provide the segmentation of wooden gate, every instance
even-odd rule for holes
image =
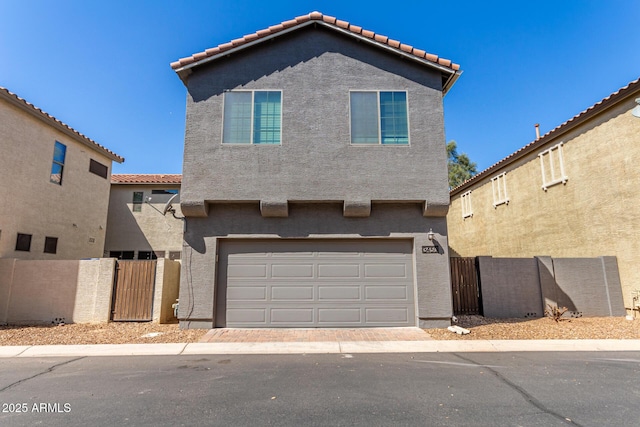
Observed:
[[[453,301],[453,310],[455,315],[482,314],[481,305],[481,296],[479,283],[476,264],[476,258],[462,258],[454,257],[450,259],[451,277]]]
[[[152,316],[153,300],[156,265],[156,260],[151,260],[125,261],[119,260],[116,264],[116,272],[114,282],[114,288],[112,306],[112,321],[152,321]]]

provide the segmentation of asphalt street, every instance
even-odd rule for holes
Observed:
[[[439,353],[292,355],[216,355],[24,358],[6,358],[0,363],[0,426],[44,425],[49,426],[114,425],[185,426],[214,425],[225,426],[300,425],[543,426],[636,426],[640,424],[640,352],[507,352],[503,353]]]

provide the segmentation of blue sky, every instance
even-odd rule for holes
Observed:
[[[168,64],[178,59],[306,13],[316,10],[460,63],[463,74],[445,98],[446,141],[456,140],[460,151],[467,153],[482,170],[535,139],[534,123],[539,123],[543,134],[640,76],[640,2],[636,0],[541,0],[533,2],[505,1],[341,1],[257,1],[253,0],[215,1],[70,1],[0,0],[0,84],[48,113],[126,158],[125,164],[114,164],[114,173],[181,173],[186,90]]]

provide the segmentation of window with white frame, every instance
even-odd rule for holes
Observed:
[[[350,91],[350,100],[351,144],[409,145],[407,98],[407,93],[403,91]]]
[[[244,144],[277,145],[281,144],[281,114],[282,92],[278,91],[228,91],[224,95],[223,144]]]
[[[473,212],[471,198],[471,191],[469,191],[461,195],[462,213],[463,218],[465,218],[473,216]]]
[[[560,183],[565,184],[568,179],[564,169],[563,154],[562,147],[564,143],[560,143],[544,151],[538,155],[540,159],[542,178],[542,189],[545,191],[552,186]]]
[[[507,194],[506,179],[506,172],[505,172],[498,175],[491,179],[492,188],[493,196],[493,204],[494,208],[502,204],[509,204],[509,199]]]

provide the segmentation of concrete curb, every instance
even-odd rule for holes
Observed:
[[[352,341],[330,342],[274,342],[252,343],[195,343],[155,344],[121,344],[38,346],[0,346],[0,358],[19,357],[76,357],[166,355],[241,354],[334,354],[357,353],[418,353],[441,352],[531,352],[576,351],[590,352],[607,351],[640,351],[640,340],[496,340],[444,341],[430,340],[428,341]]]

